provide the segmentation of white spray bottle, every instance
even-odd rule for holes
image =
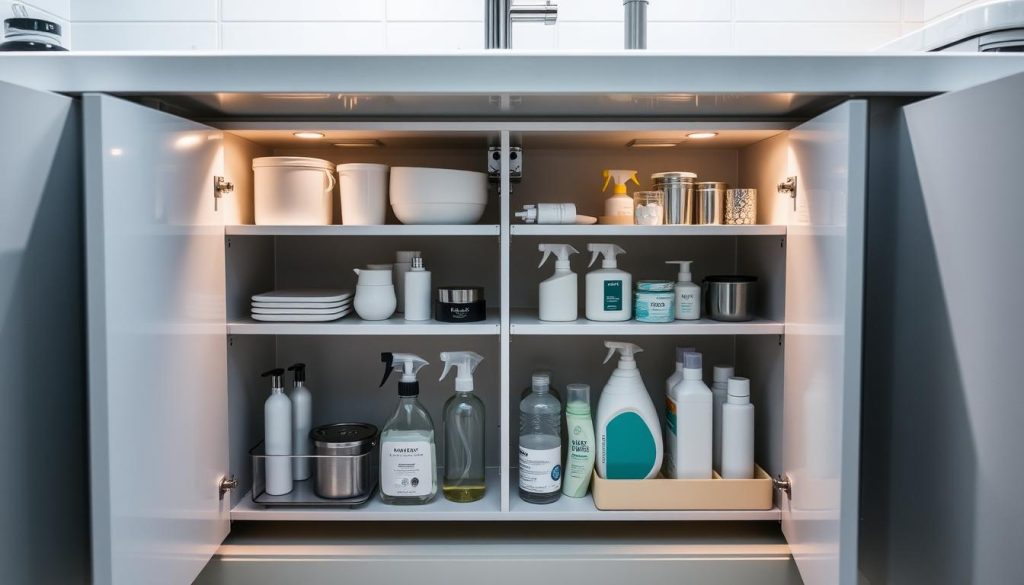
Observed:
[[[285,370],[277,368],[262,374],[262,377],[270,377],[272,384],[271,396],[265,401],[264,410],[265,422],[264,445],[266,457],[265,468],[265,492],[270,495],[285,495],[293,490],[292,450],[292,407],[290,399],[285,395],[282,380]]]
[[[691,266],[693,261],[667,261],[666,264],[679,264],[679,271],[674,289],[675,293],[674,303],[675,319],[680,320],[699,320],[701,312],[701,287],[692,282]]]
[[[551,244],[543,243],[538,245],[538,250],[544,253],[541,261],[538,267],[542,267],[551,254],[556,255],[555,274],[539,284],[539,319],[543,321],[575,321],[578,317],[578,282],[577,275],[570,270],[570,254],[579,253],[573,246],[566,244]]]
[[[602,192],[606,191],[609,183],[613,184],[613,194],[605,202],[605,216],[607,223],[633,223],[633,200],[628,196],[627,184],[631,179],[638,187],[640,184],[637,178],[637,170],[608,169],[603,171],[604,182]]]
[[[605,363],[618,351],[620,355],[618,365],[605,386],[599,400],[596,419],[597,437],[597,466],[599,475],[606,479],[647,479],[655,476],[661,468],[663,459],[663,444],[658,415],[635,362],[634,355],[644,350],[637,345],[624,342],[605,341],[604,345],[609,349]]]
[[[485,495],[484,441],[485,423],[485,408],[483,403],[474,393],[473,372],[483,359],[478,353],[467,351],[441,352],[440,357],[445,364],[440,380],[446,377],[452,366],[456,366],[455,394],[446,401],[443,412],[444,460],[443,492],[446,499],[461,503],[479,500]]]
[[[586,291],[586,319],[594,321],[626,321],[632,317],[632,278],[629,273],[617,268],[616,256],[626,251],[616,244],[598,243],[600,244],[588,244],[587,250],[593,253],[589,266],[593,265],[599,255],[603,256],[601,268],[587,273],[585,281]]]

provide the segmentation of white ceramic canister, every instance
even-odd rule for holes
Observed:
[[[337,165],[340,187],[342,224],[347,225],[385,225],[388,199],[387,193],[389,169],[388,165],[368,163],[346,163]]]
[[[357,269],[353,271],[358,275],[358,279],[353,304],[356,313],[363,320],[375,321],[389,319],[394,313],[397,306],[397,299],[390,269],[385,270]]]
[[[283,156],[279,157],[261,157],[253,159],[254,183],[254,201],[255,223],[259,225],[328,225],[332,223],[332,193],[334,188],[333,163],[317,158]]]

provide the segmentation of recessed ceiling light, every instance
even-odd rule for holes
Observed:
[[[295,133],[294,131],[293,136],[303,139],[318,139],[326,137],[323,132],[309,131],[300,131]]]
[[[681,141],[668,139],[635,139],[627,143],[627,147],[634,148],[671,148],[679,145]]]
[[[708,139],[716,137],[719,134],[716,132],[694,132],[688,134],[686,138],[695,139]]]
[[[334,146],[345,148],[363,148],[367,147],[374,148],[382,147],[383,145],[381,141],[376,139],[350,139],[334,143]]]

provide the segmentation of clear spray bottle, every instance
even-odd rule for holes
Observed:
[[[481,499],[485,493],[484,439],[485,425],[485,408],[483,403],[474,393],[473,371],[484,358],[478,354],[469,351],[441,352],[440,358],[445,364],[440,380],[446,377],[452,366],[456,366],[455,394],[445,402],[443,420],[444,452],[444,474],[442,486],[445,498],[454,502],[466,503]]]

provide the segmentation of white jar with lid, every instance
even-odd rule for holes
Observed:
[[[316,158],[280,156],[255,158],[252,163],[254,174],[254,201],[255,223],[259,225],[328,225],[332,223],[334,177],[333,172],[335,165],[328,161]]]

